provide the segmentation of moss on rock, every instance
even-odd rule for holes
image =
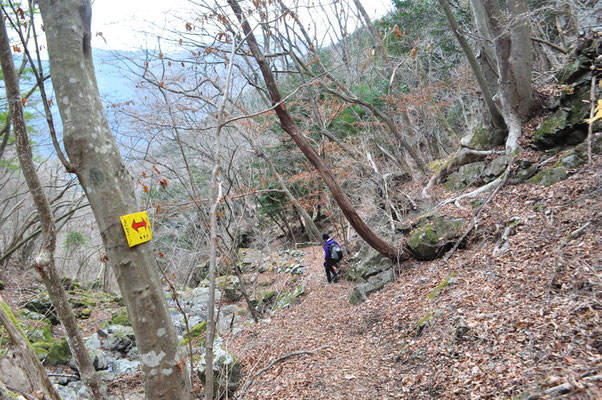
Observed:
[[[71,358],[71,353],[67,341],[63,339],[52,342],[43,342],[33,343],[32,346],[34,352],[43,363],[49,365],[67,365]]]
[[[449,175],[444,184],[445,188],[451,191],[455,191],[463,189],[470,185],[471,185],[478,181],[486,167],[486,164],[483,162],[474,162],[460,167],[457,171]]]
[[[205,342],[205,334],[208,322],[204,321],[196,325],[191,328],[189,333],[184,334],[184,337],[180,343],[183,346],[187,345],[190,340],[196,345],[203,345]]]
[[[305,293],[304,286],[300,284],[295,290],[283,292],[277,297],[275,301],[274,310],[278,310],[289,306],[295,303],[298,298]]]
[[[124,308],[120,308],[120,309],[114,312],[113,313],[111,319],[111,324],[115,325],[130,326],[131,326],[129,318],[129,316],[126,309]]]
[[[457,236],[461,228],[465,223],[466,219],[454,219],[441,216],[437,216],[429,218],[428,223],[420,221],[419,227],[410,233],[407,243],[407,247],[414,256],[421,260],[432,260],[440,256],[451,247],[451,240]]]
[[[568,119],[568,115],[567,111],[560,109],[551,116],[547,118],[543,124],[533,133],[532,140],[535,146],[541,149],[549,149],[556,146],[564,134]]]

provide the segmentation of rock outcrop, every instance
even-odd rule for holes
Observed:
[[[418,260],[433,260],[441,256],[453,246],[454,239],[458,237],[462,227],[466,224],[466,219],[450,218],[443,216],[428,216],[421,219],[417,228],[411,232],[407,241],[407,248]]]

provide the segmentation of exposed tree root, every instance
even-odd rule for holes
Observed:
[[[482,151],[476,150],[466,147],[462,147],[453,155],[446,164],[437,170],[423,190],[421,195],[425,198],[430,198],[429,192],[433,186],[438,184],[462,166],[479,160],[493,154],[503,154],[503,151],[490,150]]]

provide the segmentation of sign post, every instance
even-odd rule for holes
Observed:
[[[152,238],[152,233],[149,218],[147,212],[144,211],[126,215],[120,217],[121,221],[127,240],[129,248],[151,240]]]

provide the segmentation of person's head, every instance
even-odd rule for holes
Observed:
[[[327,241],[330,237],[327,233],[323,233],[322,237],[324,241]]]

